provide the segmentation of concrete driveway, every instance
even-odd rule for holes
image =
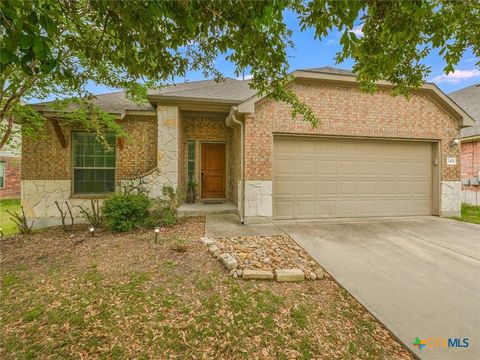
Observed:
[[[480,359],[480,225],[471,224],[433,217],[416,217],[418,218],[365,220],[302,222],[282,221],[275,224],[302,246],[344,287],[377,318],[422,359]],[[421,339],[436,338],[468,338],[469,344],[468,348],[424,348],[420,350],[411,344],[417,336]]]

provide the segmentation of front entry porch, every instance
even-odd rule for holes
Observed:
[[[181,205],[178,209],[177,212],[178,217],[204,216],[210,214],[237,214],[238,210],[236,206],[232,203],[228,202],[212,203],[206,203],[199,201],[198,202],[191,204],[186,203]]]

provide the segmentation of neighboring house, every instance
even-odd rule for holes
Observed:
[[[454,92],[448,95],[459,105],[476,121],[476,125],[461,130],[461,168],[462,190],[462,202],[474,205],[480,205],[480,84],[476,84]]]
[[[21,137],[19,133],[19,128],[15,125],[14,136],[13,140],[9,144],[4,146],[0,151],[0,199],[9,198],[20,198],[21,194],[21,151],[20,147]]]
[[[295,70],[291,89],[315,111],[321,122],[316,129],[299,118],[293,120],[287,104],[256,95],[247,81],[228,79],[220,83],[208,80],[170,86],[148,93],[148,104],[138,105],[127,100],[123,93],[98,95],[95,102],[108,112],[115,114],[131,135],[129,140],[109,138],[114,153],[107,153],[94,136],[79,129],[61,125],[60,114],[48,110],[48,103],[33,105],[50,118],[43,137],[36,140],[24,139],[22,169],[22,200],[27,216],[42,224],[57,222],[59,214],[54,202],[87,205],[91,197],[102,197],[129,182],[142,177],[152,197],[160,196],[162,184],[170,184],[184,191],[189,178],[198,182],[198,201],[226,201],[235,205],[241,218],[248,222],[290,219],[430,215],[451,216],[460,213],[460,147],[455,144],[462,127],[473,125],[473,120],[434,84],[426,84],[409,99],[390,96],[390,83],[378,82],[379,91],[373,95],[361,92],[352,73],[331,68]]]

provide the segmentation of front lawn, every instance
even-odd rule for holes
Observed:
[[[480,206],[469,205],[467,204],[462,204],[461,211],[461,217],[452,217],[452,219],[476,224],[480,224]]]
[[[6,211],[8,210],[14,212],[20,211],[20,199],[0,199],[0,227],[4,235],[15,234],[18,230],[16,225],[11,219],[11,215]]]
[[[251,282],[230,278],[217,261],[207,254],[205,246],[197,240],[204,234],[204,218],[192,218],[170,228],[162,228],[158,243],[153,242],[155,236],[152,230],[141,230],[120,234],[101,232],[92,237],[85,226],[66,234],[58,229],[45,230],[26,237],[18,235],[1,240],[0,262],[2,291],[0,306],[1,328],[0,357],[7,359],[30,358],[102,358],[123,359],[136,358],[281,359],[344,358],[348,359],[413,358],[407,350],[351,296],[330,279],[297,283]]]

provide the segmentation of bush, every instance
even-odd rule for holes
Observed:
[[[169,226],[175,224],[177,221],[177,209],[181,203],[184,198],[184,194],[176,190],[171,186],[167,185],[163,185],[162,192],[163,197],[159,201],[159,207],[160,217],[161,223],[165,226]]]
[[[108,197],[103,203],[102,210],[105,222],[112,231],[121,232],[128,231],[136,227],[143,225],[148,217],[148,212],[151,202],[147,196],[142,194],[124,194],[118,193]]]

